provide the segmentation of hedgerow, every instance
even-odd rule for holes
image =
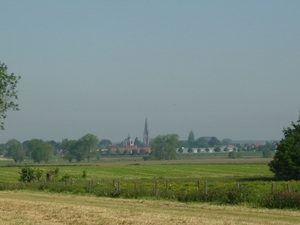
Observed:
[[[79,179],[69,178],[68,180],[66,175],[63,180],[47,182],[45,181],[34,181],[29,183],[25,182],[11,183],[0,183],[0,190],[32,189],[33,190],[55,192],[77,194],[90,194],[101,197],[126,198],[154,198],[174,200],[182,202],[209,202],[217,204],[235,204],[233,205],[248,203],[254,206],[272,208],[300,208],[300,181],[280,182],[253,181],[241,182],[210,182],[195,180],[188,181],[186,180],[160,180],[156,181],[152,180],[89,180],[81,178]]]

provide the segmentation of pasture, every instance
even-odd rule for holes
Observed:
[[[82,176],[83,171],[85,171],[88,179],[143,179],[197,179],[220,180],[224,181],[227,180],[231,181],[239,179],[254,179],[270,178],[274,176],[269,170],[267,163],[266,159],[208,159],[204,160],[183,160],[161,161],[152,161],[148,162],[140,161],[111,161],[100,163],[78,164],[74,163],[50,164],[29,164],[29,166],[43,170],[44,174],[57,168],[59,168],[59,176],[69,175],[70,177],[77,178],[83,177]],[[19,177],[20,167],[21,166],[15,165],[0,167],[0,182],[17,182]]]

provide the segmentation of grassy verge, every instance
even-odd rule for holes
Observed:
[[[300,224],[300,211],[282,210],[259,209],[240,206],[221,206],[206,204],[188,204],[169,201],[154,200],[141,200],[123,199],[101,198],[86,196],[78,196],[63,194],[54,194],[26,191],[2,191],[0,194],[0,208],[1,212],[0,219],[0,224],[6,225],[19,224],[27,225],[70,224],[142,224],[208,224],[212,225],[217,224],[229,225],[234,224],[262,224],[266,225],[277,224]]]

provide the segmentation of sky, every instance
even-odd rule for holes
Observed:
[[[128,0],[97,1],[65,0],[58,1],[20,0],[5,0],[0,2],[0,61],[8,66],[8,72],[22,77],[17,87],[18,92],[20,111],[8,111],[4,131],[0,131],[0,144],[14,138],[22,142],[34,138],[59,141],[66,138],[76,140],[88,133],[94,134],[100,139],[109,139],[115,142],[120,142],[128,136],[142,140],[145,120],[147,118],[150,137],[173,133],[178,134],[181,140],[186,140],[190,131],[194,132],[196,138],[204,136],[215,136],[219,139],[228,138],[235,140],[279,140],[283,137],[282,128],[290,126],[292,121],[296,122],[299,116],[300,102],[300,1],[296,0],[244,0],[212,1],[188,0],[184,1],[170,0],[136,1]]]

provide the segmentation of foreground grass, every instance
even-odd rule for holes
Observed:
[[[0,224],[6,225],[19,224],[25,225],[29,224],[33,225],[38,224],[40,225],[49,224],[57,225],[62,224],[159,224],[219,224],[227,225],[234,224],[262,224],[266,225],[271,224],[300,224],[300,211],[284,210],[256,209],[243,206],[219,206],[207,204],[188,204],[168,201],[154,200],[137,200],[123,199],[101,198],[86,196],[78,196],[62,194],[54,194],[25,191],[2,191],[0,194]]]

